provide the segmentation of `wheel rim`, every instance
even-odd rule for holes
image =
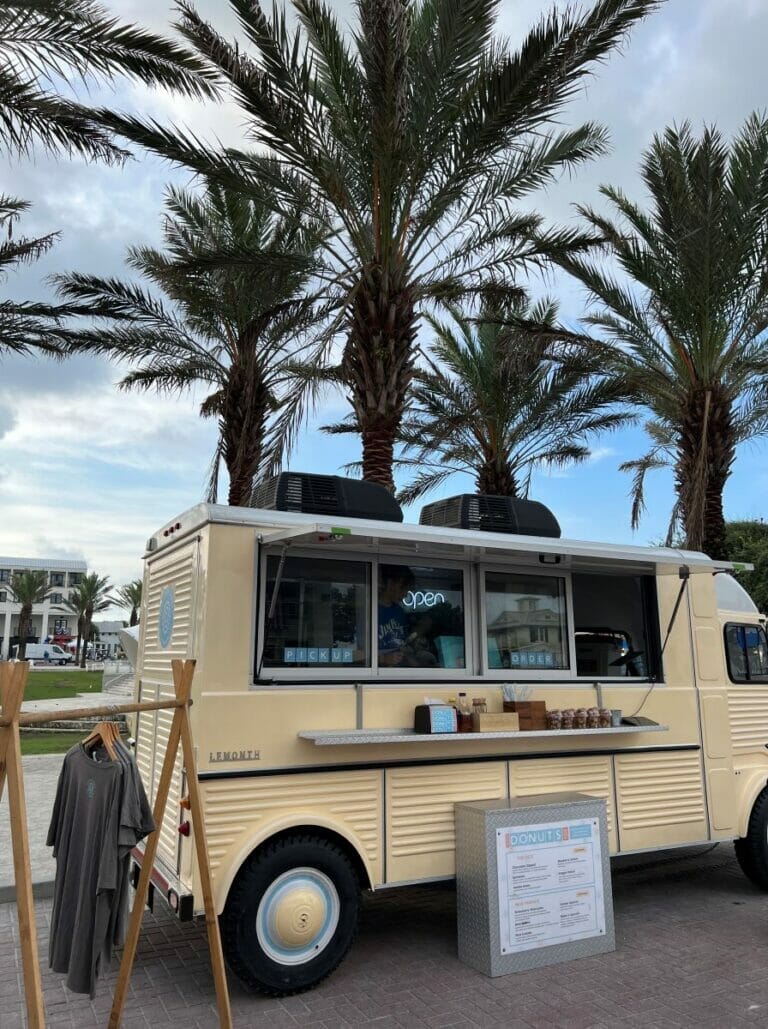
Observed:
[[[285,872],[270,884],[259,903],[256,919],[258,941],[265,954],[275,962],[285,965],[295,965],[307,962],[323,951],[332,938],[338,925],[340,913],[340,901],[335,885],[329,877],[317,869],[302,867]]]

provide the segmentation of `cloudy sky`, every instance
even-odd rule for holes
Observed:
[[[198,418],[199,397],[165,398],[116,391],[119,370],[101,358],[76,359],[60,365],[41,359],[4,359],[0,365],[0,555],[84,557],[92,568],[120,583],[140,575],[144,540],[162,524],[202,498],[215,437],[214,427]],[[643,198],[637,174],[638,158],[655,131],[689,118],[696,127],[713,122],[731,134],[752,111],[768,108],[768,80],[763,45],[768,36],[768,0],[669,0],[662,10],[635,31],[629,44],[597,72],[582,96],[565,111],[564,124],[596,119],[611,130],[612,154],[536,197],[539,208],[555,221],[571,220],[575,202],[595,203],[599,183],[621,185],[632,197]],[[127,245],[158,242],[164,186],[182,178],[161,161],[141,156],[123,168],[107,168],[39,156],[34,162],[0,162],[0,191],[32,200],[34,207],[22,224],[26,235],[60,231],[61,241],[45,259],[0,283],[4,294],[20,298],[46,297],[45,275],[62,270],[124,275],[123,256]],[[649,509],[638,534],[629,529],[628,479],[615,470],[619,463],[643,453],[643,431],[636,429],[596,440],[590,464],[565,474],[536,476],[531,494],[554,508],[566,536],[643,543],[663,536],[672,498],[671,476],[657,472],[648,491]],[[213,111],[195,103],[124,84],[92,98],[186,126],[235,144],[241,137],[241,119],[235,108]],[[313,427],[345,413],[344,398],[330,396],[300,439],[291,467],[332,472],[359,455],[355,442],[321,437]],[[765,446],[743,448],[725,494],[728,518],[763,516],[768,485]],[[503,0],[499,30],[516,43],[549,5],[536,0]],[[166,30],[173,8],[164,0],[111,0],[110,9],[124,19]],[[566,319],[574,324],[585,307],[580,289],[556,277],[535,286],[558,295]],[[225,0],[200,0],[201,13],[223,30],[235,32]],[[350,20],[351,2],[335,3],[343,21]],[[460,492],[467,484],[456,479],[442,493]]]

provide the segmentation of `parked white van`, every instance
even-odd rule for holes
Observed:
[[[26,660],[38,662],[48,662],[63,665],[73,662],[74,656],[56,644],[47,643],[45,644],[27,644],[25,655]],[[13,658],[18,657],[19,645],[13,647]]]

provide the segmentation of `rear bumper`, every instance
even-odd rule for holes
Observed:
[[[156,855],[150,878],[150,884],[147,901],[148,908],[153,909],[154,898],[159,893],[171,911],[181,921],[191,921],[194,916],[194,899],[191,891]],[[131,869],[130,876],[132,885],[136,888],[144,858],[144,845],[140,844],[133,849],[131,856]]]

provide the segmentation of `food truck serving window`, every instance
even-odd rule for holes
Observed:
[[[377,636],[378,665],[382,671],[397,668],[465,668],[464,597],[463,572],[459,569],[410,565],[381,562],[378,566],[378,613]]]
[[[486,651],[489,670],[510,668],[520,671],[543,671],[569,668],[568,633],[566,611],[566,582],[563,577],[528,574],[487,572],[485,578]]]
[[[659,675],[658,615],[654,577],[647,575],[573,573],[572,582],[577,676],[586,676],[642,678]]]
[[[368,562],[301,557],[286,558],[279,575],[280,557],[271,554],[267,559],[265,612],[273,611],[265,630],[263,661],[264,667],[307,667],[316,668],[369,667],[371,663],[370,648],[370,566]],[[272,602],[277,581],[277,595]]]
[[[751,624],[731,624],[726,625],[725,635],[727,659],[730,678],[734,682],[751,682],[768,683],[768,644],[765,631],[762,626]]]

